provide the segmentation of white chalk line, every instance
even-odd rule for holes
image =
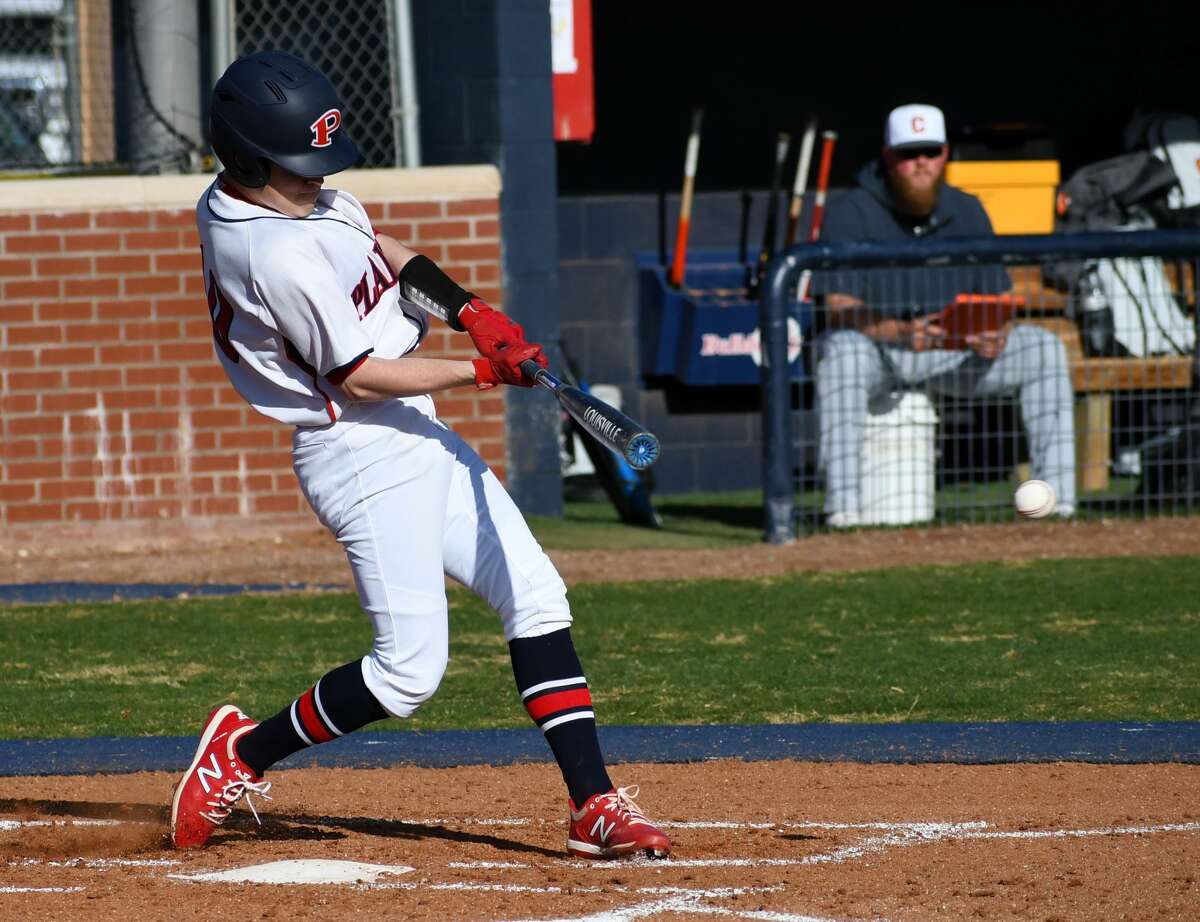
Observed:
[[[966,823],[856,824],[788,824],[821,828],[867,828],[891,830],[892,834],[871,837],[858,844],[799,859],[669,859],[654,861],[639,859],[629,862],[658,868],[772,866],[795,864],[836,863],[897,847],[908,847],[930,842],[960,839],[1013,839],[1074,838],[1200,831],[1200,823],[1180,823],[1106,827],[1076,830],[989,830],[986,822],[974,821]],[[759,910],[739,910],[707,904],[705,900],[717,898],[715,891],[679,892],[662,900],[643,902],[617,909],[607,909],[589,915],[569,917],[538,922],[629,922],[667,912],[682,914],[712,915],[766,922],[836,922],[826,917]],[[598,868],[596,864],[575,862],[576,866]],[[659,892],[669,892],[671,888],[657,888]]]
[[[605,909],[589,915],[563,918],[554,920],[536,920],[536,922],[627,922],[668,912],[687,914],[713,915],[766,922],[837,922],[831,918],[761,910],[738,910],[707,904],[705,900],[777,891],[783,889],[782,884],[774,887],[750,888],[720,888],[709,890],[692,890],[681,888],[641,888],[635,892],[651,895],[666,895],[665,899],[647,901],[615,909]]]
[[[863,823],[807,822],[753,822],[716,820],[710,821],[667,821],[657,822],[659,828],[681,829],[697,829],[760,830],[802,828],[841,829],[870,829],[889,830],[911,827],[913,823],[891,823],[877,822]],[[444,826],[489,826],[516,827],[532,825],[535,821],[528,818],[435,818],[403,818],[391,821],[409,825]],[[78,826],[116,826],[132,823],[146,825],[146,822],[115,819],[50,819],[22,820],[0,819],[0,830],[9,830],[37,826],[73,825]],[[564,826],[566,820],[538,820],[538,824]]]
[[[504,861],[452,861],[447,863],[448,868],[458,869],[477,870],[500,869],[522,869],[531,867],[531,865],[525,863]]]
[[[1142,826],[1104,827],[1093,829],[1069,830],[1033,830],[968,832],[956,837],[964,839],[1029,839],[1098,837],[1120,835],[1140,835],[1167,832],[1200,832],[1200,822],[1162,824]]]
[[[70,826],[89,827],[116,826],[124,824],[128,821],[111,819],[60,819],[14,820],[0,819],[0,831],[10,831],[30,827],[41,827]]]
[[[406,890],[461,891],[549,894],[560,894],[564,889],[556,886],[538,886],[511,884],[491,884],[464,882],[442,883],[384,882],[359,885],[358,889],[371,890]],[[595,887],[591,888],[570,888],[572,892],[593,893],[603,893],[605,888]]]
[[[438,826],[496,826],[515,827],[531,825],[534,821],[528,818],[431,818],[419,819],[404,818],[391,821],[409,825]]]
[[[665,869],[692,868],[795,867],[846,862],[895,847],[905,847],[944,840],[1074,838],[1200,831],[1200,823],[1183,823],[1114,827],[1077,830],[1034,830],[1006,831],[989,829],[986,821],[970,821],[959,823],[870,823],[858,824],[818,822],[780,824],[790,828],[816,828],[836,830],[873,829],[888,831],[890,835],[868,837],[855,844],[799,858],[722,858],[700,859],[677,858],[655,859],[634,857],[621,862],[621,867]],[[510,861],[451,861],[447,866],[454,869],[479,870],[530,869],[536,865]],[[612,865],[604,862],[554,859],[573,868],[600,871],[611,870]]]
[[[7,865],[11,867],[32,867],[37,866],[100,869],[110,867],[167,867],[176,866],[182,863],[179,859],[137,859],[115,858],[79,858],[68,859],[21,858],[8,860]]]
[[[1128,826],[1115,826],[1076,830],[1030,830],[1008,831],[988,829],[989,824],[981,821],[962,823],[926,823],[896,824],[894,833],[868,837],[855,844],[794,859],[776,858],[652,859],[637,857],[624,862],[625,866],[652,867],[663,870],[671,868],[704,868],[781,867],[839,863],[858,859],[894,848],[905,848],[928,843],[958,840],[1076,838],[1200,831],[1200,823],[1176,823]],[[603,869],[595,863],[575,861],[571,866],[587,869]]]
[[[84,891],[86,889],[81,886],[67,887],[32,887],[0,886],[0,894],[54,893],[75,893]]]
[[[764,824],[736,824],[720,822],[715,828],[812,828],[838,830],[878,830],[886,834],[868,837],[855,844],[796,859],[770,858],[678,859],[653,860],[637,858],[620,863],[620,868],[652,868],[659,870],[698,868],[783,867],[845,862],[892,849],[948,840],[1016,840],[1081,838],[1200,831],[1200,822],[1111,826],[1088,829],[998,830],[981,820],[958,823],[854,823],[809,822]],[[666,912],[721,916],[765,922],[834,922],[826,917],[758,910],[737,910],[709,904],[707,900],[726,899],[735,894],[780,891],[783,884],[770,887],[695,889],[668,887],[571,887],[566,889],[580,893],[626,892],[664,897],[587,915],[540,922],[628,922]],[[357,884],[360,889],[556,894],[564,893],[563,887],[463,882],[383,882]],[[68,860],[26,859],[8,864],[39,864],[51,867],[163,867],[180,863],[173,859],[80,859]],[[447,866],[457,869],[516,869],[533,867],[519,862],[449,862]],[[70,893],[83,891],[83,887],[2,887],[0,893]],[[575,867],[612,872],[613,864],[560,859],[554,862]],[[496,820],[490,825],[526,825],[530,820]],[[80,825],[113,825],[123,821],[85,821]],[[54,825],[47,821],[20,821],[32,825]],[[482,825],[488,821],[467,821]]]

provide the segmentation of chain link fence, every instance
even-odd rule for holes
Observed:
[[[108,172],[163,173],[205,171],[216,167],[207,142],[207,97],[212,84],[232,57],[267,49],[287,51],[308,59],[330,76],[353,114],[353,135],[364,154],[364,166],[389,166],[401,163],[401,139],[397,121],[399,93],[395,30],[398,0],[295,0],[287,5],[263,0],[214,0],[187,4],[176,0],[0,0],[0,177]]]
[[[321,69],[338,89],[352,117],[351,134],[364,155],[364,166],[390,166],[400,162],[393,126],[394,74],[389,49],[392,44],[393,3],[388,0],[300,0],[286,5],[271,0],[238,0],[236,7],[236,51],[239,56],[270,48],[298,55]]]
[[[93,20],[81,25],[74,0],[0,0],[0,169],[55,170],[79,162],[85,155],[84,146],[104,143],[91,134],[86,141],[80,128],[84,117],[93,113],[80,111],[84,79],[78,68],[81,57],[92,66],[87,79],[92,83],[106,65],[96,57],[111,48],[106,36],[96,34],[104,25]],[[106,121],[113,121],[110,105]]]
[[[1200,507],[1200,308],[1200,230],[1144,231],[811,244],[795,248],[773,266],[762,306],[768,541],[787,541],[800,529],[1012,520],[1013,487],[1031,478],[1047,481],[1058,499],[1046,511],[1063,519],[1188,514]],[[815,442],[793,443],[789,315],[804,335],[796,348],[819,421]],[[812,301],[791,301],[797,278],[813,269]]]

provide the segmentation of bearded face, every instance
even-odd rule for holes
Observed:
[[[889,188],[898,210],[907,215],[918,218],[926,217],[934,211],[943,181],[948,149],[945,145],[899,150],[885,150],[883,154]]]

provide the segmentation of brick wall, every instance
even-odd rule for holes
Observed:
[[[201,273],[193,205],[211,177],[114,178],[6,183],[0,210],[0,526],[6,530],[58,523],[272,514],[312,516],[297,489],[290,462],[291,429],[257,414],[231,389],[214,353]],[[491,166],[347,173],[336,182],[362,199],[377,228],[428,254],[462,284],[496,304],[500,303],[499,177]],[[505,470],[504,396],[459,389],[437,399],[440,415],[476,447],[502,478]],[[421,353],[472,356],[468,340],[435,323]]]

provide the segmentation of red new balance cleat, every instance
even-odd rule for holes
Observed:
[[[263,782],[236,754],[234,746],[237,740],[258,724],[233,706],[225,705],[213,711],[205,723],[194,760],[175,788],[171,817],[171,835],[173,844],[180,848],[202,847],[216,827],[222,824],[242,797],[251,793],[267,798],[270,782]],[[257,821],[258,815],[248,797],[247,802]]]
[[[638,785],[592,796],[578,811],[570,801],[567,849],[570,854],[577,857],[605,859],[628,857],[641,852],[652,858],[663,858],[669,855],[671,848],[669,838],[652,825],[631,798],[639,793]]]

